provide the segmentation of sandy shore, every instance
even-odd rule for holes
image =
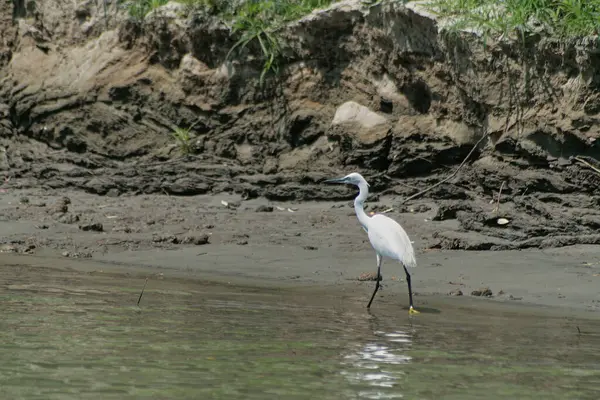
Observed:
[[[100,197],[79,192],[59,193],[19,190],[2,193],[0,235],[2,239],[0,263],[3,267],[20,264],[65,268],[76,270],[133,274],[141,278],[159,276],[288,288],[319,287],[367,302],[375,282],[358,279],[362,274],[375,272],[375,256],[348,203],[268,204],[266,200],[243,201],[231,195],[187,197],[158,196]],[[451,221],[431,222],[436,207],[432,203],[428,212],[389,213],[406,228],[416,244],[418,267],[412,271],[416,305],[426,309],[433,303],[437,309],[445,302],[458,306],[488,302],[555,307],[562,312],[577,310],[593,317],[598,315],[600,303],[600,253],[597,246],[580,246],[541,250],[471,252],[461,251],[442,251],[431,249],[433,231],[456,229]],[[389,261],[383,265],[384,288],[373,305],[407,307],[406,285],[401,267]],[[492,297],[473,296],[471,292],[486,287],[492,291]],[[394,199],[382,199],[370,205],[382,208],[394,203]],[[62,196],[67,196],[69,201],[61,202]],[[463,296],[455,296],[459,289]]]

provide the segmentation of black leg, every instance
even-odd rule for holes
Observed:
[[[413,308],[412,288],[411,285],[411,277],[406,267],[404,266],[403,265],[406,275],[406,279],[408,287],[409,297],[410,307]]]
[[[377,259],[377,265],[378,269],[377,272],[376,285],[373,293],[367,306],[367,308],[370,308],[372,302],[380,286],[381,275],[380,271],[382,262],[382,259],[378,254]]]

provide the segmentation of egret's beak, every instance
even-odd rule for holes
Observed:
[[[329,179],[322,182],[324,183],[344,183],[344,179],[342,178],[332,178],[334,179]]]

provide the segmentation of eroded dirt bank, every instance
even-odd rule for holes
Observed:
[[[272,202],[351,199],[354,190],[319,184],[320,179],[358,170],[370,180],[375,200],[380,196],[406,220],[428,212],[431,229],[414,224],[413,235],[424,237],[429,248],[483,250],[537,248],[600,243],[600,175],[582,161],[594,164],[600,157],[599,137],[598,56],[595,40],[582,39],[566,43],[532,37],[524,47],[508,43],[490,43],[485,48],[476,35],[444,33],[433,18],[393,1],[370,6],[348,0],[290,25],[284,32],[286,61],[279,78],[268,78],[264,88],[259,85],[261,66],[251,48],[228,63],[225,56],[236,39],[224,24],[200,14],[182,18],[178,4],[170,3],[139,24],[131,23],[111,2],[106,19],[98,1],[71,5],[51,1],[18,1],[2,6],[0,27],[4,39],[1,50],[0,141],[4,149],[0,165],[6,177],[3,187],[3,220],[14,230],[2,240],[17,247],[29,240],[29,236],[17,236],[20,222],[49,227],[27,232],[39,242],[32,251],[55,245],[62,252],[69,251],[59,232],[78,231],[82,221],[100,218],[90,204],[137,204],[148,194],[150,204],[136,216],[125,215],[113,226],[102,220],[103,230],[124,238],[106,246],[135,246],[136,229],[163,237],[150,241],[157,248],[174,239],[165,237],[186,218],[165,204],[166,196],[234,193],[242,197],[242,209],[249,200],[261,198]],[[173,129],[191,127],[190,155],[183,157],[172,136]],[[405,198],[442,180],[463,161],[477,143],[474,153],[454,177],[414,200],[402,205]],[[58,193],[73,190],[67,212],[56,204]],[[244,242],[243,238],[213,234],[213,243]],[[323,229],[327,226],[316,213],[311,224]],[[197,198],[183,198],[190,214]],[[24,196],[30,199],[17,210],[15,201]],[[165,209],[171,214],[157,221],[156,212]],[[498,216],[510,220],[506,226],[496,224]],[[184,228],[203,234],[202,225]],[[246,223],[261,224],[253,213]],[[499,212],[494,210],[500,189]],[[190,238],[189,246],[204,239]],[[272,228],[268,235],[278,237]]]

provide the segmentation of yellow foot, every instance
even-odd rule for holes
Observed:
[[[419,314],[420,312],[415,309],[411,306],[410,306],[409,310],[409,314]]]

